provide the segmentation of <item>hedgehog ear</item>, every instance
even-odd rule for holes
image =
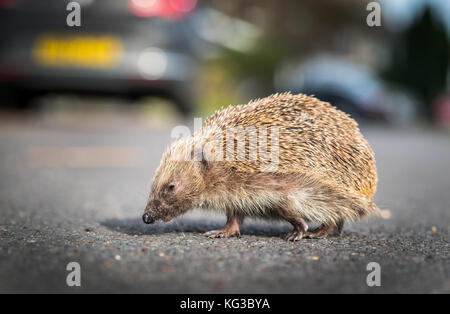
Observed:
[[[209,164],[203,153],[202,155],[201,164],[203,169],[206,170],[209,168]]]
[[[205,151],[202,149],[194,149],[194,160],[199,162],[203,170],[207,170],[209,166],[208,161],[205,156],[206,156]]]

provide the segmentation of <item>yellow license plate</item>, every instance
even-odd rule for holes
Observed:
[[[65,37],[60,36],[44,35],[37,39],[33,48],[33,56],[36,63],[45,66],[63,67],[88,68],[112,68],[118,64],[122,57],[123,49],[122,42],[114,36],[87,36]]]

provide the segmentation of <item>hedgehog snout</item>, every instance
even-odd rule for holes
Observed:
[[[160,219],[160,215],[159,210],[160,212],[161,202],[157,199],[151,199],[148,203],[145,209],[144,213],[142,217],[144,223],[149,224],[153,224],[156,220]]]

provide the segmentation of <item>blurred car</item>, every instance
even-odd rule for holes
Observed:
[[[450,92],[446,92],[439,96],[433,105],[433,114],[434,118],[438,123],[440,125],[449,128],[450,126]]]
[[[358,119],[371,120],[387,120],[393,123],[400,124],[409,123],[417,117],[419,105],[416,97],[401,89],[386,84],[382,81],[367,67],[350,62],[346,58],[330,55],[318,55],[300,64],[292,63],[286,63],[276,75],[276,89],[281,90],[289,90],[296,93],[300,92],[314,95],[321,100],[329,102],[338,108]]]
[[[150,95],[156,95],[169,98],[176,103],[181,112],[188,113],[191,111],[193,78],[195,74],[197,59],[190,39],[192,35],[187,24],[190,14],[195,8],[196,0],[83,0],[77,1],[81,6],[81,26],[68,26],[66,20],[71,11],[66,8],[70,1],[60,0],[0,0],[0,88],[3,93],[13,94],[16,104],[23,106],[29,103],[30,98],[37,94],[53,92],[73,92],[114,94],[134,98]]]

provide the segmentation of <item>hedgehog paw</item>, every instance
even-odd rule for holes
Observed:
[[[304,236],[305,238],[312,239],[324,239],[328,237],[329,233],[325,231],[321,230],[317,231],[307,232]]]
[[[286,240],[294,242],[302,239],[304,234],[304,232],[300,230],[294,230],[294,231],[287,235]]]
[[[323,225],[318,228],[310,232],[306,232],[304,236],[306,237],[304,238],[315,239],[322,239],[326,238],[330,235],[334,234],[337,230],[341,235],[342,229],[342,227],[336,227],[333,225]]]
[[[240,237],[240,232],[238,231],[227,229],[223,229],[221,230],[214,230],[204,233],[204,235],[210,238],[228,238],[234,236]]]

